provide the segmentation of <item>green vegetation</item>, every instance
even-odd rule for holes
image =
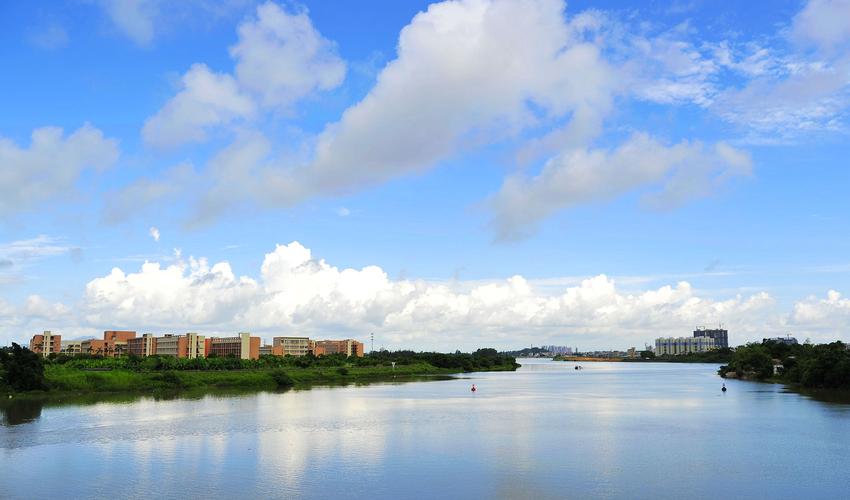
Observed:
[[[696,353],[691,353],[680,355],[672,355],[656,356],[650,351],[640,351],[641,358],[631,359],[624,359],[624,361],[631,362],[649,361],[658,362],[687,363],[727,363],[731,361],[734,351],[729,348],[718,348],[706,352]]]
[[[193,359],[180,359],[166,356],[106,358],[98,356],[51,356],[45,360],[25,349],[18,347],[14,355],[16,360],[25,359],[28,371],[21,371],[19,362],[3,362],[3,372],[15,371],[15,377],[3,377],[4,392],[46,391],[60,393],[127,392],[221,389],[242,389],[273,390],[313,385],[382,380],[405,377],[491,370],[514,370],[519,366],[512,357],[499,354],[493,349],[481,349],[473,353],[418,353],[410,351],[378,352],[359,358],[340,355],[289,357],[262,356],[259,360],[243,360],[233,357],[216,357]],[[6,382],[7,378],[16,384]]]
[[[720,376],[780,382],[798,385],[805,388],[822,389],[850,389],[850,351],[844,343],[789,345],[772,341],[760,343],[753,343],[738,347],[728,365],[722,366],[719,371]],[[783,365],[778,374],[774,375],[774,363]]]
[[[40,356],[14,343],[9,347],[0,347],[0,391],[9,392],[15,391],[17,392],[37,390],[42,390],[46,388],[43,364]]]

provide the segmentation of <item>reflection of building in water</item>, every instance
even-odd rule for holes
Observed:
[[[657,356],[668,355],[680,355],[692,353],[706,352],[716,348],[714,339],[710,337],[669,337],[665,338],[659,338],[655,340],[655,353]]]

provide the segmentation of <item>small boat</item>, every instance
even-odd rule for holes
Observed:
[[[475,385],[474,383],[471,388],[471,392],[476,392],[477,390],[476,386]]]
[[[721,391],[725,393],[727,390],[726,386],[725,388],[725,382],[722,386],[722,387]]]

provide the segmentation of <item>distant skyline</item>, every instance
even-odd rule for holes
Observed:
[[[802,341],[850,340],[850,168],[850,0],[747,2],[697,0],[672,2],[517,0],[306,2],[114,0],[6,2],[0,5],[0,110],[0,344],[24,341],[48,329],[68,339],[95,336],[108,329],[223,335],[245,330],[267,339],[280,334],[364,341],[375,331],[376,347],[445,350],[553,344],[590,350],[640,347],[660,336],[689,336],[696,326],[724,324],[734,345],[790,333]]]

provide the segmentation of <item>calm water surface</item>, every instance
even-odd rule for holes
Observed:
[[[782,386],[727,380],[728,393],[722,395],[715,365],[588,363],[578,372],[572,363],[531,360],[515,373],[481,373],[464,379],[348,387],[188,399],[105,402],[85,405],[5,407],[0,426],[0,498],[118,498],[538,498],[850,498],[850,405],[823,403],[783,390]],[[481,389],[473,395],[468,389],[473,382]]]

